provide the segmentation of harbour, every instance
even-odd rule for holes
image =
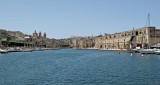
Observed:
[[[63,0],[3,0],[0,4],[0,79],[0,85],[160,85],[160,24],[159,22],[160,16],[159,6],[160,0],[142,0],[138,1],[134,0]]]
[[[62,49],[58,50],[51,50],[39,51],[29,52],[15,53],[1,54],[0,57],[0,84],[3,85],[25,85],[29,84],[36,85],[61,85],[65,84],[70,85],[95,85],[99,84],[104,85],[108,84],[110,85],[117,84],[115,85],[124,84],[122,85],[129,84],[133,85],[138,84],[138,85],[145,84],[151,84],[158,85],[160,82],[160,76],[159,78],[160,72],[160,66],[159,68],[160,62],[160,57],[157,55],[148,54],[143,56],[142,58],[140,53],[133,53],[133,56],[130,55],[130,53],[124,52],[119,53],[119,51],[113,51],[91,50],[81,50],[65,49]]]

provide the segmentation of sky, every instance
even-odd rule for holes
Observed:
[[[101,34],[104,35],[104,33],[111,34],[118,32],[124,32],[122,31],[132,30],[134,26],[134,28],[140,28],[145,27],[148,13],[150,13],[150,24],[158,29],[160,29],[160,0],[0,0],[0,29],[3,29],[13,31],[20,31],[26,34],[28,34],[32,35],[32,34],[35,30],[38,32],[42,32],[42,33],[46,32],[48,38],[53,38],[57,39],[64,38],[68,38],[71,36],[97,36]]]

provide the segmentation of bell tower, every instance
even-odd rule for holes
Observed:
[[[44,38],[46,38],[46,33],[44,33]]]

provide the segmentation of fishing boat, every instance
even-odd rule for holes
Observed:
[[[7,52],[9,51],[5,50],[0,49],[0,53],[9,53]]]

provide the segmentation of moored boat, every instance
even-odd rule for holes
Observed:
[[[7,52],[9,51],[5,50],[0,49],[0,53],[9,53]]]
[[[160,55],[160,48],[159,50],[155,50],[155,53],[158,55]]]
[[[25,49],[20,52],[32,52],[34,50],[30,49]]]
[[[140,52],[136,49],[130,49],[126,51],[129,53],[138,53]]]
[[[36,48],[35,51],[42,51],[44,50],[40,48]]]
[[[141,49],[138,51],[142,54],[146,54],[144,53],[151,54],[155,54],[156,52],[152,49]]]

